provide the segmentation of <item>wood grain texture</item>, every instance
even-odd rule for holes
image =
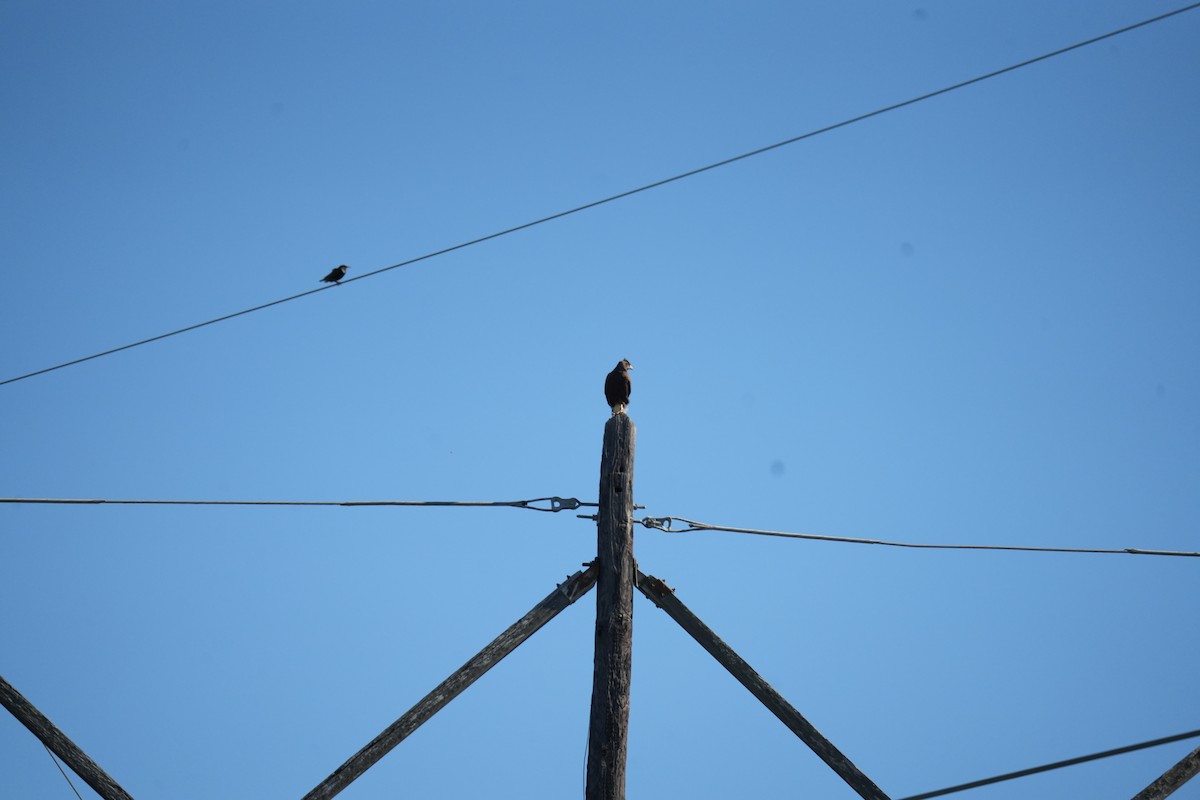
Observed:
[[[670,616],[740,682],[865,800],[889,800],[888,796],[868,778],[744,660],[686,607],[662,580],[637,571],[637,586],[647,597]]]
[[[0,676],[0,703],[7,709],[47,747],[62,761],[66,764],[104,800],[132,800],[131,796],[7,681]]]
[[[586,570],[575,573],[454,673],[306,795],[303,800],[325,800],[333,797],[368,769],[448,703],[560,612],[587,592],[596,582],[597,568],[593,565]]]
[[[1170,769],[1133,798],[1133,800],[1161,800],[1172,794],[1186,782],[1200,773],[1200,746],[1187,755]]]
[[[632,649],[632,599],[636,568],[633,557],[633,469],[637,428],[626,413],[611,416],[605,427],[601,462],[597,556],[597,609],[594,669],[585,800],[624,800],[625,788]]]

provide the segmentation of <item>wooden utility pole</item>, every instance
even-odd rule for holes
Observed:
[[[720,663],[782,722],[865,800],[889,800],[888,796],[864,774],[746,662],[685,606],[664,582],[639,570],[637,574],[637,586],[647,597],[670,616]]]
[[[131,796],[20,693],[2,677],[0,677],[0,704],[6,708],[48,748],[65,763],[101,797],[105,800],[132,800]]]
[[[593,690],[589,730],[589,743],[585,800],[623,800],[625,793],[626,761],[632,650],[632,601],[636,567],[633,556],[633,473],[636,427],[624,412],[613,415],[605,426],[601,464],[598,524],[597,569],[597,609]]]
[[[486,672],[530,637],[556,615],[588,591],[595,582],[597,569],[592,566],[571,576],[526,614],[471,659],[306,795],[302,800],[328,800],[336,795]]]

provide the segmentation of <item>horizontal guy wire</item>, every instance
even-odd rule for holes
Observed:
[[[1186,557],[1200,557],[1200,552],[1155,550],[1135,548],[1109,549],[1023,546],[1006,545],[947,544],[913,543],[861,538],[753,529],[713,525],[673,516],[661,517],[648,517],[638,521],[646,527],[660,530],[670,533],[684,533],[698,531],[720,531],[756,535],[833,542],[861,544],[920,549],[1012,551],[1053,553],[1150,555]],[[672,527],[675,522],[681,523],[687,527],[678,528]]]
[[[366,501],[266,501],[109,499],[0,498],[0,504],[50,504],[83,505],[107,504],[120,505],[187,505],[236,506],[332,506],[357,507],[361,506],[460,507],[508,507],[545,512],[555,512],[597,506],[597,503],[582,502],[574,498],[544,497],[526,500],[506,501],[418,501],[396,500]],[[536,503],[548,503],[549,507],[538,507]]]
[[[1009,773],[933,791],[898,799],[899,800],[925,800],[1000,782],[1123,754],[1200,736],[1200,729],[1189,732],[1061,761]]]
[[[1197,2],[981,75],[765,146],[563,211],[435,251],[395,264],[340,281],[344,285],[530,228],[679,181],[765,153],[963,88],[1067,53],[1200,7]],[[147,344],[331,289],[332,285],[313,289],[125,345],[0,381],[1,386]]]

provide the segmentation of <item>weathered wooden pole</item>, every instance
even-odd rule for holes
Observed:
[[[1200,772],[1200,747],[1192,751],[1166,772],[1133,798],[1133,800],[1161,800],[1172,794],[1185,783]]]
[[[48,748],[64,762],[104,800],[132,800],[131,796],[7,681],[0,676],[0,704],[6,708]]]
[[[593,689],[589,730],[589,743],[585,800],[623,800],[625,793],[626,759],[630,693],[632,642],[632,604],[636,565],[633,556],[633,474],[636,426],[624,412],[614,414],[605,426],[601,462],[598,524],[597,569],[597,609]]]
[[[306,795],[302,800],[327,800],[340,792],[491,668],[535,633],[551,619],[588,591],[595,582],[596,567],[592,566],[573,575],[454,673]]]
[[[744,660],[681,602],[670,588],[661,580],[637,571],[637,586],[647,597],[670,616],[723,666],[856,792],[865,800],[889,800],[888,796],[865,775]]]

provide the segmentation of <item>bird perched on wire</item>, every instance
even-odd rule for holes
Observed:
[[[340,265],[332,270],[320,281],[328,283],[339,283],[344,278],[349,267],[346,265]]]
[[[622,359],[606,377],[604,390],[606,399],[611,408],[614,416],[619,413],[624,413],[629,402],[631,391],[631,382],[629,372],[633,367],[627,359]]]

